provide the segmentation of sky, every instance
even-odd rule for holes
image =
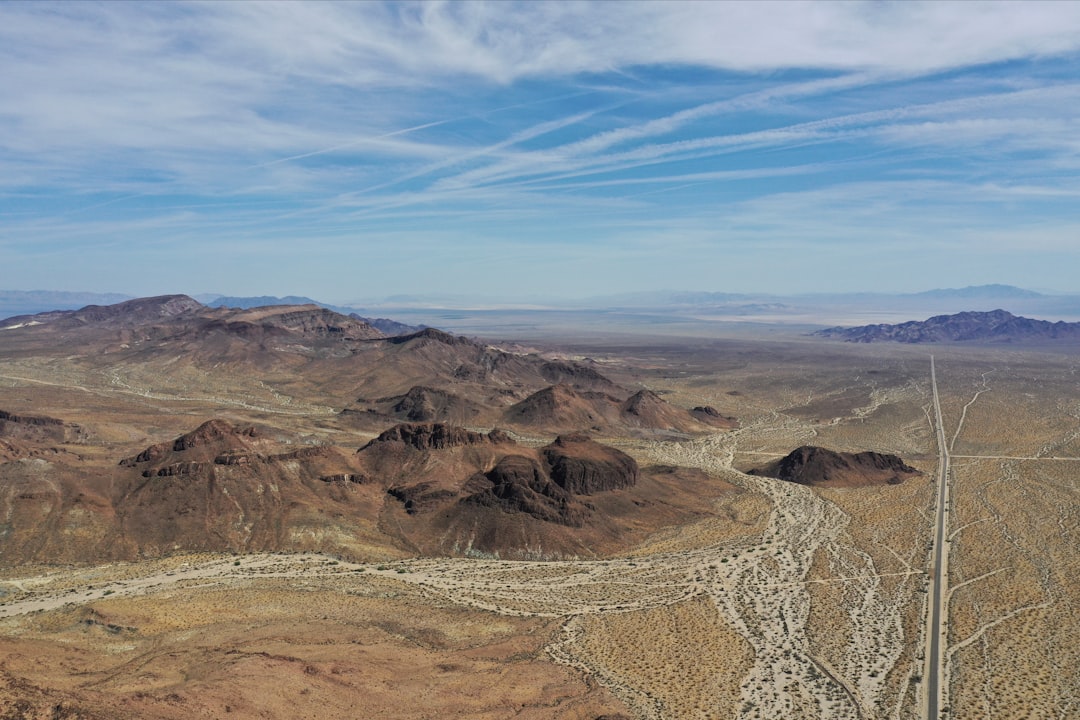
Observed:
[[[306,295],[326,302],[361,303],[388,297],[484,296],[509,303],[664,289],[785,294],[858,291],[910,292],[999,282],[1043,291],[1080,292],[1080,2],[665,2],[324,3],[310,2],[0,3],[0,289],[247,295]]]

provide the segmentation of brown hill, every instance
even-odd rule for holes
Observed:
[[[474,422],[477,418],[487,413],[487,409],[477,403],[453,393],[436,388],[418,385],[412,387],[404,394],[372,400],[358,399],[354,405],[346,408],[343,412],[346,416],[364,414],[379,421],[392,420],[399,422],[442,422],[457,425],[461,425]]]
[[[55,418],[44,416],[12,413],[0,410],[0,462],[23,458],[55,456],[63,452],[59,445],[68,444],[85,443],[90,435],[82,426]]]
[[[619,414],[619,399],[602,392],[578,391],[567,385],[558,384],[542,389],[510,407],[503,414],[504,423],[538,429],[558,429],[601,430],[617,423]]]
[[[382,498],[380,489],[366,487],[367,479],[355,466],[350,456],[329,446],[284,446],[255,427],[236,426],[213,419],[171,442],[157,444],[119,463],[122,469],[114,496],[121,549],[144,556],[163,555],[180,546],[186,550],[268,551],[286,549],[317,549],[356,553],[389,543],[374,527]]]
[[[724,429],[732,429],[738,427],[738,421],[736,417],[723,415],[711,406],[698,406],[691,409],[690,414],[697,420],[713,427]]]
[[[621,550],[662,526],[713,513],[709,499],[734,488],[694,470],[641,468],[627,455],[582,436],[563,436],[542,449],[518,445],[503,432],[479,433],[439,423],[398,425],[353,453],[335,447],[303,444],[273,428],[214,419],[168,441],[156,443],[107,466],[95,445],[86,458],[62,446],[22,441],[25,452],[17,457],[0,457],[0,502],[6,509],[0,545],[0,565],[31,563],[92,563],[155,557],[191,551],[318,551],[371,560],[417,553],[495,555],[505,557],[593,556]]]
[[[731,487],[688,470],[641,471],[634,460],[618,450],[601,445],[584,436],[562,436],[548,446],[537,449],[518,445],[496,431],[487,435],[449,428],[438,430],[431,426],[400,426],[377,438],[358,452],[362,467],[375,481],[386,486],[395,503],[382,517],[382,526],[406,544],[425,554],[479,554],[509,557],[551,557],[608,552],[675,518],[708,511],[700,498]],[[696,483],[713,483],[713,489],[695,497],[686,488]],[[433,442],[430,437],[454,438],[453,442]]]
[[[77,310],[63,310],[11,317],[0,321],[0,326],[7,327],[21,325],[33,327],[43,325],[57,325],[69,328],[87,325],[122,324],[131,325],[153,323],[206,309],[203,305],[186,295],[167,295],[154,297],[133,299],[106,306],[90,305]]]
[[[492,424],[506,407],[553,383],[562,383],[581,391],[598,391],[622,396],[625,392],[587,363],[548,360],[535,354],[506,352],[475,341],[430,328],[412,334],[387,338],[363,321],[315,305],[244,308],[207,308],[185,296],[163,296],[80,310],[31,316],[2,328],[5,356],[59,357],[78,366],[80,372],[136,374],[163,394],[187,395],[190,381],[213,375],[234,389],[238,378],[258,394],[272,393],[324,406],[342,407],[342,398],[364,398],[345,405],[350,421],[371,429],[385,427],[386,419]],[[400,396],[407,407],[393,408],[382,401]],[[438,389],[419,398],[413,388]]]
[[[564,385],[556,385],[544,389],[511,406],[502,414],[502,422],[510,425],[557,432],[568,430],[604,433],[657,434],[669,434],[684,435],[707,432],[712,428],[729,428],[734,426],[734,419],[722,417],[712,409],[713,417],[705,413],[701,419],[696,414],[669,404],[653,391],[643,389],[622,402],[608,393],[579,391]]]
[[[918,470],[907,465],[897,456],[869,451],[857,453],[838,452],[819,447],[803,446],[793,451],[783,458],[760,468],[750,470],[748,474],[769,477],[811,486],[834,487],[855,487],[886,484],[897,484],[910,477],[921,474]]]
[[[15,414],[0,410],[0,438],[16,439],[40,442],[77,442],[85,439],[86,433],[84,429],[75,424],[51,417],[21,414]]]

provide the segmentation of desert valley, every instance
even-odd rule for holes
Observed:
[[[1080,458],[1080,363],[1074,343],[1030,347],[958,339],[852,342],[791,331],[762,337],[684,338],[623,334],[568,341],[480,340],[427,327],[387,334],[361,319],[312,305],[212,309],[181,295],[6,319],[0,345],[0,718],[378,717],[579,718],[776,718],[1073,717],[1080,711],[1078,509]],[[940,648],[930,656],[934,603],[940,604]]]

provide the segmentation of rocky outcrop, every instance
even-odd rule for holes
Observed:
[[[362,321],[382,332],[385,336],[392,337],[407,335],[412,335],[421,332],[429,327],[425,325],[410,325],[386,318],[369,318],[361,316],[355,313],[350,313],[349,317]]]
[[[738,422],[736,418],[732,416],[725,416],[711,406],[698,406],[691,409],[690,414],[699,421],[718,428],[730,429],[738,426]]]
[[[567,435],[538,450],[519,446],[499,430],[484,434],[442,424],[409,424],[395,426],[357,452],[360,459],[387,488],[388,495],[398,501],[410,516],[438,511],[449,516],[456,513],[456,503],[498,509],[508,513],[523,513],[535,519],[580,528],[589,516],[590,506],[578,497],[634,487],[639,475],[637,463],[623,452],[597,443],[583,435]]]
[[[418,342],[436,342],[451,346],[468,346],[481,347],[478,343],[468,338],[456,335],[434,328],[426,328],[417,332],[405,335],[399,335],[387,338],[387,342],[394,345]]]
[[[819,447],[803,446],[793,451],[783,458],[760,468],[750,470],[747,474],[764,476],[811,486],[840,487],[852,487],[887,484],[897,484],[908,478],[921,474],[918,470],[908,465],[898,456],[869,451],[857,453],[838,452]]]
[[[387,493],[402,503],[407,513],[411,515],[431,511],[437,509],[446,501],[458,497],[457,493],[441,487],[434,483],[428,482],[405,486],[395,486],[388,489]]]
[[[423,386],[413,386],[406,394],[397,398],[391,409],[394,414],[399,415],[412,422],[433,422],[447,419],[448,416],[461,417],[474,416],[480,412],[480,408],[463,398],[445,391]]]
[[[118,463],[122,466],[133,466],[144,463],[157,461],[172,453],[180,453],[197,448],[210,448],[212,445],[217,452],[205,458],[208,460],[221,453],[230,451],[241,453],[249,449],[248,439],[256,437],[257,433],[254,427],[237,427],[217,418],[202,423],[197,429],[178,437],[170,442],[159,443],[148,447],[136,456],[123,459]],[[218,464],[230,464],[225,461]]]
[[[10,413],[0,410],[0,431],[6,422],[43,427],[48,426],[61,426],[65,423],[59,419],[42,416],[18,415]]]
[[[88,434],[84,428],[74,423],[69,423],[59,419],[45,416],[17,414],[0,410],[0,438],[12,441],[26,441],[30,443],[81,443],[87,439]]]
[[[618,386],[592,367],[582,363],[556,360],[544,362],[540,369],[541,376],[555,384],[568,384],[577,387],[586,387],[608,391],[618,391]]]
[[[433,450],[472,445],[499,444],[513,444],[513,440],[503,432],[496,429],[487,434],[479,433],[441,423],[413,423],[397,425],[385,431],[362,448],[360,452],[378,444],[387,443],[399,443],[420,450]]]
[[[463,500],[466,504],[496,507],[508,512],[520,512],[540,520],[573,527],[581,527],[589,515],[589,508],[551,478],[542,466],[534,458],[513,455],[502,458],[489,473],[475,475],[466,486],[475,491]]]
[[[576,434],[558,437],[555,442],[542,449],[542,454],[548,466],[551,479],[567,492],[586,495],[631,487],[637,482],[639,471],[636,461],[621,451],[597,443],[585,436]]]

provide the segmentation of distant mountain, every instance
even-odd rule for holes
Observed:
[[[208,307],[248,309],[262,307],[286,305],[316,305],[353,318],[371,325],[387,336],[408,335],[419,331],[429,326],[423,325],[411,325],[384,318],[366,318],[355,313],[352,308],[325,303],[303,296],[256,296],[246,297],[220,296],[206,304]]]
[[[74,310],[91,304],[106,305],[132,299],[130,295],[110,293],[73,292],[51,291],[22,291],[0,290],[0,317],[33,314],[56,310]]]
[[[355,313],[349,313],[349,316],[362,321],[374,327],[387,336],[401,336],[414,334],[421,331],[430,328],[425,324],[411,325],[385,318],[369,318],[363,317]]]
[[[934,316],[925,321],[912,321],[899,324],[880,324],[846,328],[836,327],[818,331],[815,335],[862,343],[887,341],[909,343],[955,342],[982,342],[1013,343],[1047,341],[1080,341],[1080,323],[1052,322],[1016,316],[1004,310],[999,309],[988,312],[976,312],[966,311],[951,315]]]
[[[76,327],[88,325],[108,325],[113,324],[132,325],[145,324],[195,312],[206,307],[186,295],[166,295],[154,297],[133,299],[108,305],[90,305],[74,310],[56,310],[35,314],[10,317],[0,321],[0,329],[15,329],[26,326],[49,325],[62,325],[66,327]]]
[[[1002,299],[1029,298],[1041,298],[1046,296],[1037,292],[1013,286],[1000,284],[990,284],[978,286],[970,286],[958,289],[938,289],[915,293],[907,294],[906,297],[942,299],[952,298],[975,299],[997,298]]]
[[[304,296],[287,296],[283,297],[269,296],[236,297],[232,296],[221,296],[210,302],[206,303],[208,307],[221,307],[247,309],[258,307],[281,305],[304,305],[313,304],[333,309],[338,312],[343,311]],[[348,314],[347,310],[342,314]]]

